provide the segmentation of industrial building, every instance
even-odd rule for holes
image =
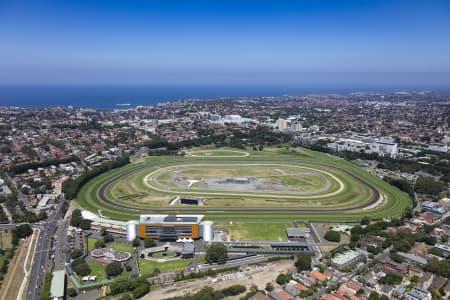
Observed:
[[[213,238],[213,223],[210,221],[202,221],[204,216],[202,215],[176,215],[174,216],[162,214],[157,214],[153,215],[141,215],[140,218],[137,230],[137,236],[140,238],[151,238],[160,240],[173,241],[182,238],[187,238],[198,239],[202,238],[206,241],[211,241]],[[130,225],[128,231],[132,231],[131,226]]]

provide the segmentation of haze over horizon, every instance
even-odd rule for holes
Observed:
[[[450,1],[282,1],[234,1],[139,1],[135,2],[113,1],[0,1],[0,84],[104,84],[263,85],[267,84],[298,85],[388,86],[450,87]]]

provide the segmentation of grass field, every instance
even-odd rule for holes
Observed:
[[[87,248],[89,252],[93,250],[95,247],[95,242],[96,244],[97,239],[96,239],[89,237],[87,239]]]
[[[4,255],[1,255],[0,253],[0,268],[2,267],[4,262],[6,260],[7,254],[8,256],[11,251],[12,250],[10,250],[5,250]]]
[[[160,252],[157,252],[153,254],[153,258],[167,258],[176,256],[176,252],[172,251],[164,251]]]
[[[236,240],[262,240],[283,241],[287,240],[285,229],[293,226],[294,225],[290,222],[273,223],[257,222],[251,223],[249,222],[234,222],[230,223],[219,223],[215,225],[218,227],[227,227],[231,236],[231,239]]]
[[[199,149],[201,150],[197,150],[191,151],[188,155],[188,156],[197,157],[245,157],[249,155],[249,153],[245,151],[233,149]]]
[[[9,264],[8,271],[5,275],[2,284],[0,291],[0,300],[16,299],[25,274],[23,270],[23,264],[24,266],[27,251],[26,250],[26,245],[28,245],[31,239],[30,237],[27,241],[20,241],[18,246],[12,259]]]
[[[177,271],[181,271],[187,267],[192,261],[191,259],[179,259],[165,262],[161,262],[161,263],[140,258],[139,257],[138,261],[141,274],[145,276],[146,275],[151,274],[156,270],[154,269],[158,269],[162,272],[168,271],[170,270]]]
[[[134,253],[134,249],[131,245],[125,244],[113,243],[110,243],[106,244],[106,246],[107,249],[112,248],[117,251],[124,252],[128,252],[132,254]]]
[[[100,281],[107,278],[107,276],[105,272],[106,265],[104,264],[99,263],[95,262],[90,262],[88,264],[91,270],[90,275],[91,276],[95,276],[97,277],[97,281]],[[82,276],[79,276],[79,280],[81,281]]]
[[[12,247],[12,235],[11,231],[0,231],[0,235],[1,241],[2,249],[11,249]]]
[[[301,148],[296,150],[289,150],[274,148],[268,148],[261,152],[255,152],[246,150],[250,156],[242,157],[225,158],[208,156],[202,157],[147,157],[144,162],[131,164],[101,175],[87,183],[80,192],[76,201],[76,205],[95,213],[101,208],[104,215],[114,219],[126,220],[137,219],[139,214],[157,212],[153,209],[175,208],[169,205],[170,200],[179,195],[185,195],[190,190],[172,191],[170,186],[160,190],[149,188],[145,179],[153,172],[166,167],[189,164],[193,165],[208,164],[267,164],[286,165],[285,169],[289,170],[297,166],[310,168],[319,172],[327,172],[342,182],[343,188],[336,194],[331,193],[340,189],[339,185],[336,180],[330,180],[331,185],[327,191],[313,195],[286,195],[286,193],[268,193],[264,196],[220,191],[216,194],[208,195],[204,192],[194,192],[193,196],[207,196],[207,207],[202,207],[201,214],[205,214],[207,219],[225,222],[233,221],[237,222],[242,221],[250,222],[263,220],[271,223],[288,222],[295,220],[322,221],[358,221],[364,216],[369,216],[373,219],[400,215],[406,207],[411,205],[407,195],[378,178],[369,174],[357,166],[349,162],[330,155]],[[383,194],[387,199],[384,203],[366,210],[352,208],[364,204],[373,196],[372,190],[360,181],[368,183]],[[227,211],[228,208],[241,208],[247,208],[261,207],[268,208],[288,208],[281,213],[263,212]],[[100,200],[98,191],[105,184],[105,194],[111,201],[134,208],[129,210],[115,207]],[[200,207],[179,207],[183,213],[200,213]],[[317,211],[290,212],[289,208],[308,209],[317,209]],[[292,185],[300,184],[295,178],[286,183]],[[341,208],[347,210],[336,212],[323,210]],[[115,180],[119,175],[123,175],[120,179],[110,184],[106,185],[110,180]],[[209,207],[217,208],[215,212],[205,210]],[[128,195],[128,198],[119,198]],[[163,181],[168,178],[166,174]],[[202,149],[193,149],[197,151]]]
[[[132,254],[134,253],[134,248],[130,245],[126,244],[114,243],[108,243],[105,248],[107,249],[111,248],[117,251],[124,252],[128,252]],[[95,244],[97,241],[98,240],[93,238],[89,237],[87,239],[87,247],[88,251],[92,251],[95,247]]]

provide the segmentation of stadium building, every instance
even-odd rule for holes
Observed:
[[[139,238],[150,238],[162,240],[168,240],[168,241],[180,239],[198,239],[202,238],[207,241],[212,239],[213,223],[206,221],[202,222],[204,215],[176,215],[174,216],[162,214],[156,214],[154,215],[141,215],[139,221],[137,233]]]

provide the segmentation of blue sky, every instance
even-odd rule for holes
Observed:
[[[355,85],[424,85],[450,87],[450,1],[399,1],[323,1],[319,0],[303,1],[232,1],[116,1],[112,0],[98,1],[0,1],[0,84],[25,83],[48,84],[58,83],[169,84],[272,84],[309,85],[314,84]]]

